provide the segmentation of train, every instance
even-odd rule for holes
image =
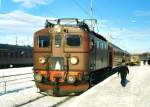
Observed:
[[[139,66],[140,64],[140,62],[141,60],[139,55],[132,55],[131,54],[130,59],[129,65],[134,66]]]
[[[65,95],[69,95],[73,93],[77,94],[85,91],[96,84],[99,80],[101,78],[109,73],[111,73],[112,69],[119,67],[122,63],[122,61],[126,59],[129,55],[129,53],[125,51],[108,41],[106,38],[90,29],[88,25],[83,21],[81,21],[75,18],[64,18],[62,19],[53,20],[53,24],[51,20],[46,20],[45,28],[39,30],[34,33],[34,65],[33,70],[34,74],[34,78],[36,86],[40,91],[43,91],[56,96]]]
[[[4,44],[0,44],[0,69],[4,68],[15,67],[31,66],[33,66],[33,47],[29,46],[22,46],[14,45]]]

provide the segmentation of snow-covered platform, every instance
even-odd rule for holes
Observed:
[[[128,82],[126,86],[127,87],[122,87],[120,83],[120,77],[116,74],[110,77],[105,80],[82,94],[78,96],[76,96],[64,102],[59,104],[59,100],[63,100],[67,97],[56,97],[48,96],[36,101],[29,104],[22,106],[25,107],[53,107],[53,103],[54,104],[58,103],[57,107],[150,107],[150,66],[132,66],[134,67],[129,67],[130,72],[128,76],[127,77]],[[4,95],[0,96],[0,107],[13,107],[21,104],[36,98],[42,96],[41,94],[37,93],[37,89],[35,87],[30,89],[24,90],[17,92],[11,93]]]
[[[118,74],[115,74],[102,82],[89,90],[81,95],[67,102],[60,106],[58,107],[150,107],[150,66],[136,66],[132,67],[129,67],[130,72],[128,76],[127,77],[128,82],[126,86],[127,87],[122,87],[120,83],[120,77],[118,77]]]

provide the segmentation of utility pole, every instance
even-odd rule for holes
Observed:
[[[29,36],[27,36],[27,46],[29,46]]]
[[[93,27],[92,18],[93,20],[93,6],[92,8],[93,4],[92,1],[94,0],[90,0],[90,12],[91,24],[91,29],[94,30]]]
[[[16,46],[18,41],[17,39],[18,39],[16,35]]]

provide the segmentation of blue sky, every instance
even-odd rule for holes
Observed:
[[[18,42],[18,44],[22,45],[33,44],[33,33],[37,30],[43,28],[46,19],[57,18],[78,18],[82,19],[89,18],[90,0],[0,0],[0,43],[16,44],[16,37]],[[98,29],[99,33],[118,46],[132,53],[150,52],[150,8],[149,3],[150,5],[150,0],[93,0],[93,18],[96,18],[98,21]]]

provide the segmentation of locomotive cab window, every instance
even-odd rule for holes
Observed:
[[[38,39],[38,47],[40,48],[44,48],[49,47],[50,43],[50,37],[48,36],[39,36]]]
[[[78,35],[67,35],[66,42],[67,40],[67,45],[70,46],[80,46],[81,44],[81,37]]]

